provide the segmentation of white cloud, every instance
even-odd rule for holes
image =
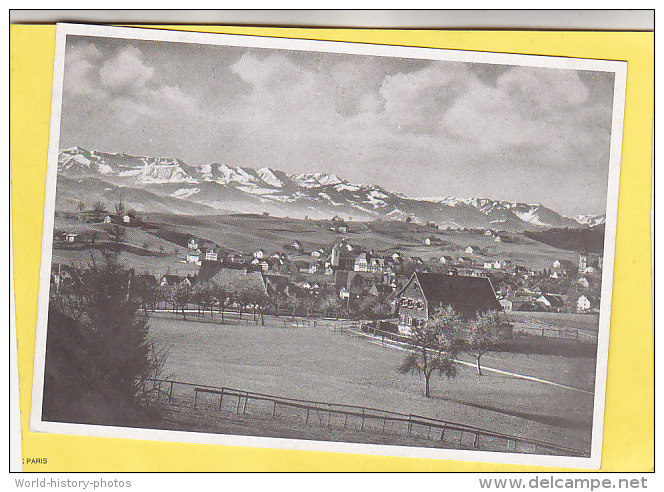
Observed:
[[[473,143],[480,151],[493,152],[516,146],[531,146],[536,149],[544,147],[557,151],[564,151],[571,146],[592,144],[591,134],[598,123],[588,116],[587,108],[583,105],[587,98],[587,90],[575,71],[514,67],[497,78],[496,86],[476,84],[469,86],[469,90],[459,97],[443,117],[448,130],[459,137]]]
[[[352,180],[377,183],[413,195],[432,194],[491,195],[501,198],[505,193],[542,195],[528,200],[545,201],[547,191],[565,201],[563,191],[533,181],[539,176],[565,179],[565,175],[583,176],[586,181],[605,173],[610,125],[610,97],[596,97],[575,71],[511,67],[490,73],[460,62],[411,62],[337,55],[275,53],[256,50],[224,52],[200,63],[195,74],[189,74],[178,61],[180,47],[164,48],[155,56],[141,45],[112,47],[88,44],[67,51],[66,85],[72,100],[87,98],[72,120],[85,111],[86,122],[71,121],[79,135],[90,135],[90,121],[94,121],[115,147],[132,148],[141,154],[156,153],[180,156],[192,164],[219,161],[255,167],[275,167],[290,171],[330,171]],[[145,149],[148,135],[153,147]],[[85,144],[73,138],[71,144]],[[91,135],[88,140],[103,138]]]
[[[95,63],[101,58],[101,53],[93,43],[77,46],[67,50],[65,60],[64,90],[73,94],[86,95],[92,95],[95,91],[95,84],[93,79],[95,70]]]
[[[101,83],[105,86],[113,90],[130,90],[144,87],[149,80],[154,76],[154,68],[146,65],[142,60],[140,50],[132,46],[128,46],[119,52],[112,58],[104,63],[99,71]]]
[[[441,117],[461,94],[478,85],[479,81],[469,71],[465,65],[458,63],[432,64],[418,71],[405,74],[401,73],[385,77],[379,92],[384,101],[384,111],[383,115],[388,124],[402,130],[427,134],[436,134],[440,132]]]

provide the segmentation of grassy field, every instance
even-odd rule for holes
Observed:
[[[352,222],[347,236],[351,242],[378,253],[397,250],[408,256],[418,256],[426,260],[446,254],[455,258],[462,256],[473,256],[478,262],[488,259],[507,259],[536,270],[551,268],[554,260],[567,260],[576,262],[576,254],[537,242],[518,234],[512,234],[514,242],[498,242],[477,232],[436,230],[419,224],[391,221],[368,223]],[[300,241],[307,252],[323,247],[328,249],[340,235],[329,230],[329,222],[243,214],[190,216],[157,213],[145,213],[140,216],[145,221],[166,231],[172,231],[212,241],[225,249],[249,253],[261,248],[269,252],[286,251],[285,246],[296,240]],[[138,247],[148,244],[151,250],[169,253],[183,253],[185,249],[180,245],[159,238],[148,229],[128,228],[127,242]],[[101,228],[100,224],[89,224],[73,219],[57,218],[55,227],[72,233]],[[424,245],[424,239],[429,236],[436,236],[441,244]],[[480,247],[483,253],[467,254],[463,251],[469,246]],[[155,268],[163,269],[162,261],[156,261]],[[177,256],[172,254],[171,263],[177,262]]]
[[[532,321],[540,322],[552,327],[569,328],[576,328],[589,331],[598,331],[599,327],[599,314],[593,314],[560,313],[550,312],[535,312],[513,311],[508,313],[508,317],[510,321],[517,324]]]
[[[589,447],[593,404],[593,395],[492,373],[479,377],[473,368],[460,366],[459,376],[452,380],[434,379],[432,386],[432,399],[423,397],[423,381],[418,375],[400,374],[397,369],[405,353],[392,349],[378,346],[358,337],[332,332],[324,328],[241,325],[228,326],[163,319],[151,319],[150,334],[156,341],[171,347],[165,375],[178,380],[242,389],[294,398],[360,405],[449,420],[516,435],[553,442],[583,450]],[[502,354],[487,356],[484,363],[505,369],[515,369],[534,376],[543,376],[578,387],[589,387],[595,360]]]

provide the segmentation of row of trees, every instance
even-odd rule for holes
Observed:
[[[159,305],[167,307],[186,318],[186,311],[190,305],[195,305],[200,314],[216,311],[221,314],[223,324],[227,308],[233,306],[239,310],[240,317],[248,310],[252,311],[255,321],[259,315],[262,321],[266,313],[281,315],[302,316],[321,315],[327,317],[337,317],[361,319],[384,319],[392,316],[392,307],[384,297],[367,296],[357,299],[343,300],[331,289],[315,295],[296,296],[283,293],[274,293],[268,296],[262,288],[247,286],[241,283],[235,285],[221,286],[211,282],[198,282],[191,285],[186,282],[175,285],[158,286],[154,283],[146,282],[143,277],[137,276],[134,281],[133,289],[146,311],[153,310]]]
[[[499,316],[497,310],[478,314],[473,320],[464,324],[460,315],[451,307],[447,306],[436,310],[432,316],[422,325],[413,327],[409,339],[410,349],[399,369],[402,373],[416,373],[423,376],[425,384],[425,396],[430,398],[430,383],[432,375],[437,374],[453,379],[458,373],[458,368],[455,360],[462,350],[475,358],[478,376],[482,376],[481,359],[485,353],[498,347],[502,339]]]

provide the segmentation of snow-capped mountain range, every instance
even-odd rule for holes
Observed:
[[[333,174],[317,173],[288,173],[267,167],[257,169],[216,163],[193,166],[175,158],[143,157],[117,153],[107,153],[72,147],[59,153],[57,207],[72,209],[80,200],[85,203],[97,201],[108,202],[123,200],[127,206],[140,211],[156,211],[193,214],[229,212],[260,213],[267,212],[273,215],[294,217],[329,218],[335,215],[354,220],[403,219],[408,217],[417,222],[433,222],[442,227],[481,227],[512,231],[533,230],[555,227],[591,227],[604,223],[604,215],[581,215],[573,218],[564,216],[540,204],[530,204],[480,198],[429,197],[411,198],[375,185],[355,184]]]

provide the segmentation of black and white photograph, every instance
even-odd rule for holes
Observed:
[[[59,24],[57,30],[31,421],[32,431],[139,439],[586,468],[600,467],[626,71],[625,62],[129,28]]]

